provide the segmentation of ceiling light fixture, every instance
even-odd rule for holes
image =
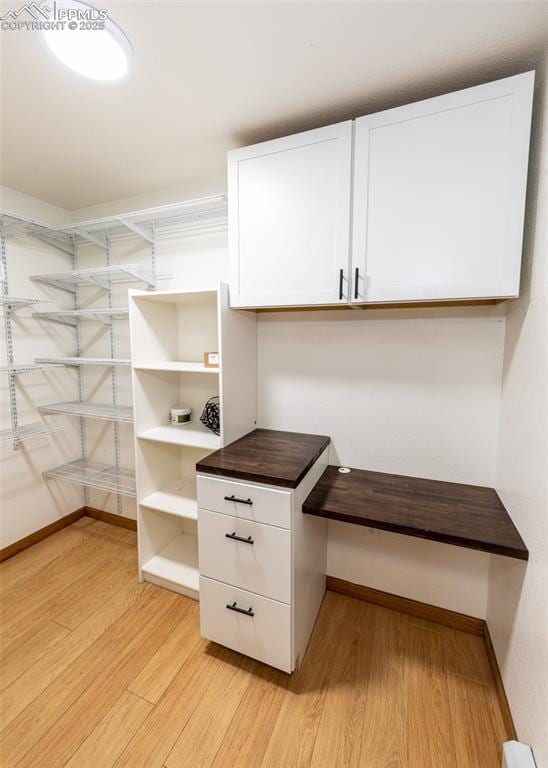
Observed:
[[[54,5],[55,20],[62,21],[62,28],[44,30],[43,34],[48,48],[62,63],[79,74],[89,78],[105,81],[119,80],[125,77],[129,72],[132,55],[132,47],[122,30],[110,18],[101,18],[101,11],[79,0],[58,0]]]

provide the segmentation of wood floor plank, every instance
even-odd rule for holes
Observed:
[[[444,664],[447,671],[489,685],[493,684],[492,674],[486,654],[484,641],[483,637],[473,635],[449,628],[443,627],[443,642]]]
[[[98,648],[86,654],[28,707],[9,727],[9,753],[15,752],[13,761],[21,768],[56,768],[65,764],[93,730],[126,687],[142,660],[146,663],[172,625],[170,617],[179,596],[164,590],[147,591],[123,618],[98,644]]]
[[[78,580],[106,568],[109,561],[114,562],[120,555],[119,546],[112,544],[103,544],[99,547],[85,541],[72,549],[66,558],[57,559],[46,573],[39,571],[2,597],[2,615],[3,633],[9,633],[12,627],[26,620],[30,623],[32,613],[43,609],[44,604],[54,604],[58,596],[61,605],[66,599],[65,594],[68,587]]]
[[[455,749],[449,700],[449,690],[443,655],[443,636],[436,632],[410,625],[407,637],[406,663],[408,668],[407,709],[407,765],[411,768],[419,768],[434,767],[442,765],[446,768],[456,768]]]
[[[2,662],[0,669],[0,691],[4,690],[29,668],[45,655],[70,633],[69,629],[53,622],[47,622],[37,633],[33,635]]]
[[[77,572],[80,576],[86,563],[101,556],[110,544],[114,547],[123,546],[124,539],[129,546],[131,540],[131,532],[103,530],[114,527],[102,523],[103,529],[95,529],[92,525],[85,528],[86,533],[79,544],[72,548],[62,557],[58,557],[32,573],[27,577],[19,580],[8,589],[3,592],[3,612],[5,620],[9,619],[15,605],[19,614],[25,609],[27,600],[31,603],[46,599],[59,584],[66,586],[72,574]]]
[[[205,691],[214,677],[220,663],[218,659],[206,653],[207,641],[196,637],[196,644],[193,651],[145,722],[140,730],[124,751],[116,763],[114,768],[163,768],[165,760]],[[227,657],[231,652],[225,650]]]
[[[128,743],[150,713],[154,705],[125,690],[120,697],[97,726],[83,742],[65,766],[65,768],[109,768],[113,765]]]
[[[457,768],[499,768],[501,764],[502,743],[510,737],[506,732],[498,703],[487,685],[456,675],[448,676],[449,700],[454,738],[456,764]]]
[[[126,553],[118,555],[115,562],[111,562],[98,573],[93,574],[86,583],[82,585],[82,591],[78,598],[74,600],[60,611],[52,612],[56,622],[70,629],[75,629],[84,621],[92,615],[114,596],[119,590],[128,584],[135,583],[137,576],[137,559],[133,551],[130,556]]]
[[[375,613],[373,606],[361,601],[351,601],[346,606],[347,611],[344,620],[339,626],[339,642],[346,647],[347,653],[339,655],[329,672],[328,683],[328,691],[320,720],[311,763],[312,768],[350,768],[358,765],[361,747],[361,729],[364,719],[371,671],[372,651],[374,637]]]
[[[344,646],[338,642],[341,626],[347,613],[347,603],[353,599],[327,592],[325,596],[316,624],[312,639],[301,669],[291,677],[283,703],[272,730],[272,734],[261,764],[264,768],[280,765],[298,768],[310,765],[326,695],[329,671],[337,655],[346,653]]]
[[[134,561],[134,552],[115,546],[102,545],[100,549],[90,544],[89,548],[96,551],[96,557],[90,561],[84,561],[80,575],[69,580],[69,573],[65,585],[54,592],[48,599],[37,601],[33,609],[28,612],[14,613],[11,620],[3,623],[0,635],[0,663],[21,644],[27,641],[32,634],[41,630],[44,624],[51,620],[61,623],[60,618],[64,611],[68,611],[67,623],[71,629],[87,615],[91,615],[98,605],[94,595],[117,581],[121,584],[125,583],[124,575],[134,581],[134,574],[128,573],[128,564]]]
[[[0,707],[1,721],[4,727],[14,720],[23,710],[43,692],[75,661],[91,648],[94,643],[112,626],[115,632],[117,622],[125,613],[141,596],[144,587],[133,581],[125,586],[121,585],[119,590],[105,605],[41,657],[0,694]]]
[[[251,673],[258,664],[250,659],[239,654],[230,654],[228,658],[224,649],[214,647],[210,650],[220,661],[215,676],[201,698],[164,763],[167,768],[210,768],[251,679]],[[218,706],[222,700],[222,707]]]
[[[361,738],[359,762],[360,768],[407,768],[407,701],[407,672],[406,655],[408,622],[406,616],[388,609],[376,608],[373,631],[372,652],[373,657],[364,717],[361,729]]]
[[[192,640],[199,636],[199,606],[194,600],[188,600],[183,603],[184,607],[184,614],[176,627],[149,662],[129,685],[128,690],[152,703],[157,703],[176,675],[179,670],[187,660],[194,647]]]
[[[4,596],[6,592],[24,581],[38,571],[47,567],[59,558],[65,557],[72,549],[85,541],[88,537],[88,529],[93,525],[93,521],[88,518],[83,518],[68,527],[12,557],[0,564],[0,597]]]
[[[211,768],[258,768],[261,764],[271,736],[272,726],[279,714],[290,679],[288,675],[265,665],[258,664],[236,712],[224,737]]]

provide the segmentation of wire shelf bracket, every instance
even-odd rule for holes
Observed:
[[[31,229],[30,234],[36,238],[72,257],[74,254],[74,246],[69,239],[63,239],[49,233],[44,233],[43,231]]]
[[[125,227],[135,234],[142,238],[146,241],[151,244],[155,241],[153,235],[149,233],[135,223],[121,217],[118,217],[118,221]]]
[[[107,249],[107,242],[81,228],[75,228],[70,231],[84,240],[90,243],[98,246],[105,250]]]
[[[0,305],[8,312],[12,312],[25,307],[34,305],[39,303],[43,303],[43,299],[29,298],[16,297],[5,295],[0,295]]]
[[[0,366],[0,373],[5,373],[9,375],[14,376],[26,373],[52,369],[56,368],[59,369],[66,367],[60,364],[50,364],[52,363],[45,364],[29,363],[27,364],[13,364]]]

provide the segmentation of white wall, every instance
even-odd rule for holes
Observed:
[[[527,564],[501,558],[493,558],[490,566],[487,620],[520,739],[533,745],[537,766],[548,766],[548,373],[548,142],[546,132],[548,121],[548,88],[546,69],[537,72],[537,77],[526,227],[525,258],[520,299],[509,304],[507,313],[496,487],[530,550],[530,558]]]
[[[260,426],[324,433],[332,437],[331,462],[361,468],[484,485],[494,484],[500,382],[504,332],[503,308],[498,307],[279,313],[260,314],[258,326],[259,418]],[[345,524],[329,523],[328,574],[484,618],[486,609],[488,554],[453,547]]]

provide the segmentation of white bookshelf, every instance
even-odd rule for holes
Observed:
[[[136,475],[140,579],[198,599],[198,548],[197,541],[196,462],[208,454],[248,433],[256,426],[256,313],[228,309],[228,287],[222,283],[218,290],[194,291],[129,292],[129,306],[135,433]],[[216,435],[199,421],[206,401],[214,395],[219,396],[221,411],[220,435]],[[192,408],[192,423],[179,426],[170,424],[170,408],[183,402]],[[203,361],[205,352],[219,352],[220,368],[207,368]]]

